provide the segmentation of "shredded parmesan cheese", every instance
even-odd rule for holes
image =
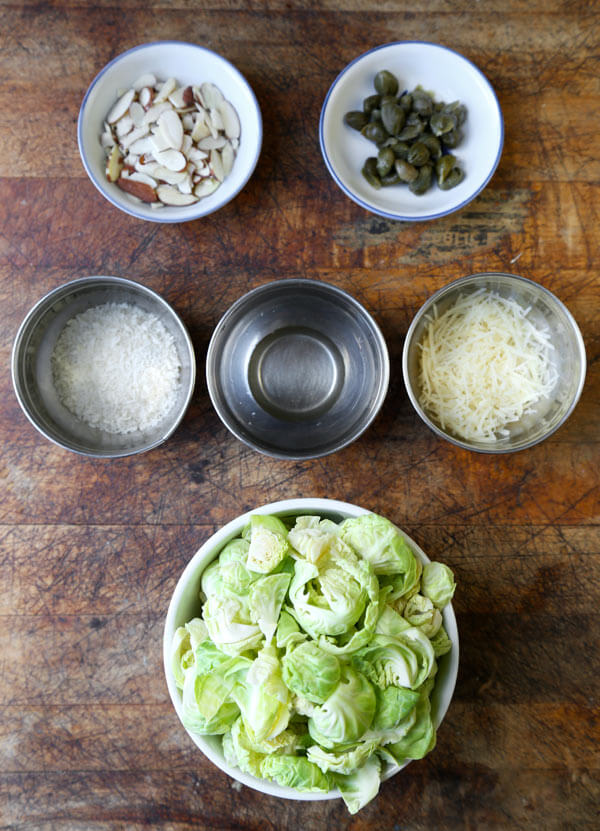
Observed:
[[[530,318],[530,308],[524,308],[515,301],[484,289],[459,298],[456,303],[439,316],[435,307],[420,345],[420,402],[429,415],[444,429],[463,439],[491,443],[511,433],[507,426],[516,424],[526,415],[534,413],[541,401],[549,396],[557,380],[557,372],[549,357],[553,348],[547,328],[538,328]]]
[[[53,380],[58,397],[68,410],[91,426],[112,433],[123,434],[151,429],[160,423],[175,404],[181,369],[174,339],[158,317],[127,303],[108,303],[87,310],[69,320],[57,339],[52,356]]]

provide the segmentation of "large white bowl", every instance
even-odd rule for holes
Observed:
[[[139,45],[119,55],[103,68],[92,82],[83,99],[78,120],[78,142],[82,162],[92,182],[104,197],[115,206],[136,218],[162,223],[177,223],[196,219],[214,212],[232,200],[246,184],[255,169],[262,145],[262,117],[255,94],[242,74],[227,60],[213,51],[191,43],[166,41]],[[241,124],[240,144],[232,171],[219,188],[211,195],[190,206],[155,209],[131,197],[105,178],[105,154],[100,142],[104,121],[120,90],[128,89],[142,74],[152,73],[159,79],[175,78],[180,84],[198,85],[206,81],[216,84],[237,111]]]
[[[344,68],[331,87],[325,99],[320,117],[320,144],[325,163],[334,180],[346,195],[367,210],[389,219],[409,221],[430,220],[447,215],[465,206],[484,189],[496,169],[502,152],[504,131],[501,109],[492,86],[476,66],[458,53],[441,45],[423,42],[394,42],[377,47],[360,56]],[[365,159],[378,153],[375,145],[343,122],[345,112],[362,109],[363,99],[375,92],[373,82],[375,75],[385,68],[397,76],[401,90],[411,90],[420,85],[447,103],[458,100],[467,106],[467,118],[463,128],[464,138],[453,153],[459,160],[465,172],[465,179],[452,190],[443,191],[434,183],[425,194],[418,196],[402,185],[383,187],[377,190],[367,183],[361,172]]]
[[[182,722],[182,703],[181,692],[176,686],[171,667],[170,653],[173,637],[177,628],[202,612],[199,597],[201,575],[210,562],[214,560],[228,541],[239,536],[253,514],[270,514],[282,517],[306,514],[316,514],[339,522],[346,518],[371,513],[362,507],[336,500],[312,498],[299,498],[280,501],[262,506],[235,518],[220,529],[202,545],[189,562],[178,581],[169,605],[164,631],[163,650],[164,666],[169,693],[176,712]],[[268,780],[256,778],[227,763],[224,757],[219,736],[201,736],[187,731],[193,741],[209,760],[237,781],[260,792],[283,798],[309,801],[336,798],[342,796],[337,789],[324,793],[303,793]],[[437,729],[443,720],[453,695],[458,671],[459,645],[457,625],[452,605],[448,604],[443,611],[443,624],[453,645],[451,652],[440,658],[435,687],[431,696],[433,720]],[[429,562],[429,558],[416,543],[399,529],[415,554],[424,563]],[[383,777],[387,780],[410,762],[400,765],[390,766]]]

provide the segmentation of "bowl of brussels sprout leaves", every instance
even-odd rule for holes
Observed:
[[[388,519],[357,506],[328,499],[302,498],[272,503],[243,514],[225,525],[201,546],[183,571],[170,602],[164,632],[164,665],[169,693],[178,716],[193,742],[211,762],[242,784],[280,798],[307,800],[342,798],[352,814],[376,797],[382,782],[435,748],[437,730],[452,699],[458,668],[458,633],[451,601],[456,585],[449,566],[430,561],[418,545]]]
[[[397,42],[379,46],[358,57],[342,70],[332,85],[323,104],[320,121],[320,144],[325,163],[334,180],[344,193],[366,210],[392,220],[417,221],[437,219],[464,207],[484,189],[499,163],[503,145],[503,116],[493,88],[480,70],[463,56],[441,45],[421,42]]]

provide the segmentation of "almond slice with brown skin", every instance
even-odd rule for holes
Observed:
[[[167,205],[176,206],[187,206],[193,204],[197,201],[197,197],[192,194],[184,194],[174,187],[167,185],[160,185],[157,189],[157,195],[161,202]]]
[[[121,189],[130,194],[147,203],[151,203],[158,200],[157,192],[151,186],[144,182],[135,181],[130,178],[119,177],[117,184]]]
[[[115,145],[113,148],[107,161],[106,172],[107,179],[111,182],[116,182],[119,178],[122,168],[122,158],[118,146]]]
[[[194,194],[199,198],[203,198],[213,193],[221,184],[215,179],[211,177],[205,178],[194,187]]]
[[[233,167],[234,162],[235,158],[235,154],[230,142],[227,142],[221,151],[221,157],[224,175],[225,179],[229,175]]]
[[[140,127],[143,123],[145,111],[142,105],[137,101],[133,101],[129,109],[129,115],[135,127]],[[118,122],[117,129],[120,123]]]
[[[154,90],[150,87],[144,87],[139,93],[139,101],[142,107],[147,111],[151,106],[155,95]]]
[[[128,109],[134,98],[136,90],[130,89],[121,96],[109,113],[107,119],[108,123],[112,124],[116,122],[127,113]]]
[[[183,137],[183,128],[180,117],[175,111],[171,110],[162,113],[158,120],[158,127],[170,147],[177,151],[181,149]]]
[[[128,177],[130,181],[140,182],[147,184],[153,188],[157,188],[158,182],[154,178],[146,174],[137,171],[133,171]]]
[[[183,100],[185,107],[189,107],[193,106],[194,102],[194,94],[192,86],[187,86],[183,91]]]

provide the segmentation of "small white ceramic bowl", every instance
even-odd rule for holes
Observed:
[[[320,141],[323,158],[334,180],[346,195],[367,210],[392,220],[419,221],[440,218],[465,206],[483,190],[494,173],[501,157],[504,131],[502,113],[493,88],[478,68],[458,53],[441,45],[423,42],[395,42],[377,47],[356,58],[337,77],[326,96],[320,119]],[[418,196],[402,185],[374,188],[363,178],[361,171],[366,158],[377,154],[376,146],[343,122],[345,113],[352,110],[361,110],[364,98],[375,93],[373,83],[375,75],[385,68],[397,76],[401,91],[410,91],[419,85],[434,94],[436,101],[450,102],[458,100],[467,107],[467,118],[463,128],[464,138],[454,152],[465,172],[465,179],[451,190],[442,191],[435,182],[425,194]]]
[[[142,44],[121,54],[104,67],[92,82],[84,97],[78,118],[78,142],[82,162],[92,182],[104,197],[116,207],[137,218],[162,223],[177,223],[196,219],[214,212],[228,203],[242,190],[256,167],[262,144],[262,117],[255,94],[246,80],[236,68],[224,58],[211,50],[194,44],[172,41]],[[181,84],[199,85],[206,81],[216,84],[237,111],[241,124],[240,144],[231,173],[214,193],[190,206],[154,209],[130,196],[106,179],[105,171],[106,159],[100,141],[104,121],[110,109],[117,99],[119,91],[128,89],[141,75],[152,72],[158,79],[174,78]]]
[[[187,565],[177,583],[169,605],[164,631],[163,650],[164,666],[169,693],[178,717],[182,720],[182,693],[176,686],[171,667],[170,653],[173,637],[177,628],[202,612],[199,596],[201,575],[210,562],[214,560],[228,541],[239,536],[253,514],[273,514],[281,517],[314,514],[340,522],[344,519],[370,513],[366,509],[352,504],[330,499],[308,498],[296,498],[271,503],[240,515],[222,527],[200,547]],[[337,789],[324,793],[303,793],[289,787],[281,786],[274,782],[254,777],[229,764],[224,757],[219,736],[202,736],[186,731],[194,743],[211,762],[237,781],[260,792],[282,798],[309,801],[341,797]],[[448,604],[443,611],[443,624],[453,645],[451,652],[440,658],[435,687],[431,696],[433,718],[436,728],[441,724],[451,702],[457,678],[459,658],[459,644],[457,624],[452,605]],[[416,556],[424,563],[429,562],[429,558],[416,543],[399,529]],[[389,766],[383,777],[388,779],[410,763]]]

